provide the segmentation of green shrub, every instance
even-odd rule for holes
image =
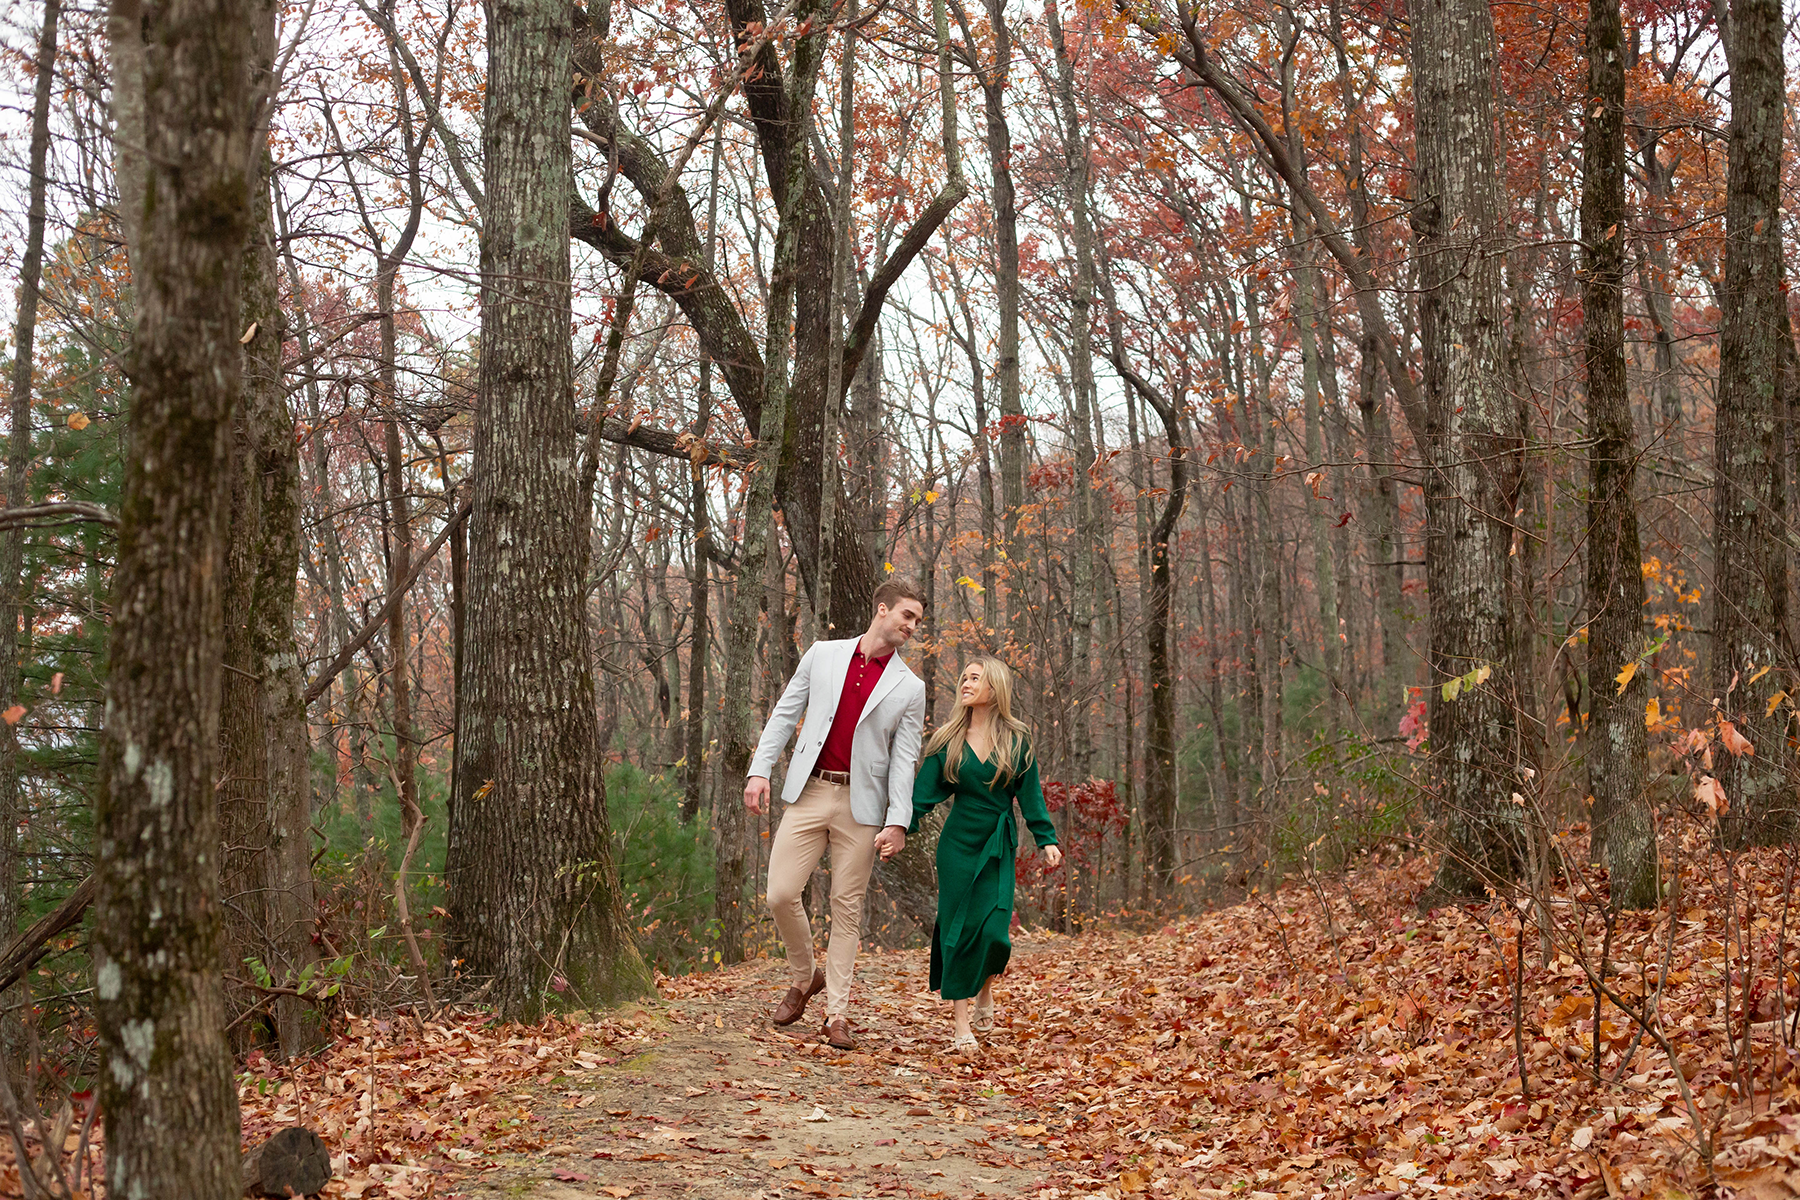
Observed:
[[[714,860],[706,823],[680,821],[681,796],[674,783],[662,776],[648,774],[629,764],[610,767],[607,776],[607,800],[623,901],[648,963],[668,975],[688,971],[711,963],[717,930],[714,912]]]

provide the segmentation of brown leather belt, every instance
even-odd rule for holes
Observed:
[[[811,776],[834,784],[847,786],[850,782],[850,773],[846,771],[833,771],[816,768],[811,772]]]

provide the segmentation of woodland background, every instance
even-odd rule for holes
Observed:
[[[1727,1012],[1785,1003],[1794,821],[1793,456],[1800,382],[1784,267],[1793,242],[1785,59],[1794,35],[1778,3],[1347,3],[1140,5],[614,3],[550,14],[542,40],[496,41],[509,18],[458,2],[277,5],[246,69],[265,87],[267,205],[253,202],[242,286],[243,385],[224,550],[217,812],[227,1030],[235,1048],[305,1046],[326,1011],[476,1001],[522,1017],[770,951],[759,878],[772,828],[737,802],[758,722],[811,639],[860,630],[873,584],[896,573],[925,588],[929,622],[906,652],[941,720],[963,656],[997,652],[1017,669],[1069,865],[1052,881],[1021,865],[1023,919],[1067,932],[1267,893],[1393,845],[1440,856],[1423,904],[1493,899],[1532,911],[1549,961],[1557,888],[1600,911],[1668,905],[1695,860],[1780,897],[1780,941],[1758,951],[1751,908],[1728,937]],[[0,716],[0,935],[81,910],[95,862],[120,530],[131,526],[135,214],[144,208],[128,13],[52,2],[6,13],[5,261],[16,273],[0,579]],[[44,1046],[44,1087],[92,1075],[102,1048],[85,936],[67,922],[7,956],[6,1044]],[[605,778],[569,829],[509,828],[538,762],[496,732],[550,696],[491,656],[522,629],[593,724],[540,753]],[[594,968],[529,952],[588,920],[560,909],[504,946],[480,932],[524,887],[521,877],[597,888]],[[894,947],[930,933],[930,838],[882,870],[864,933]],[[574,505],[513,514],[527,541],[494,532],[511,478],[575,480]],[[494,399],[552,362],[549,408]],[[515,555],[548,582],[507,591]]]

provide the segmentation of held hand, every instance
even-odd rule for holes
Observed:
[[[771,785],[766,777],[751,776],[747,780],[744,792],[744,804],[747,810],[754,814],[761,814],[767,808]]]
[[[883,862],[887,861],[904,849],[906,836],[903,826],[891,825],[884,828],[877,836],[874,844]]]
[[[1046,870],[1054,870],[1058,868],[1062,860],[1062,853],[1060,847],[1054,843],[1041,848]]]

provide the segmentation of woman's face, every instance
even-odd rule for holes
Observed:
[[[966,707],[975,708],[993,704],[993,690],[985,678],[981,663],[970,663],[964,670],[960,678],[958,692],[959,699]]]

